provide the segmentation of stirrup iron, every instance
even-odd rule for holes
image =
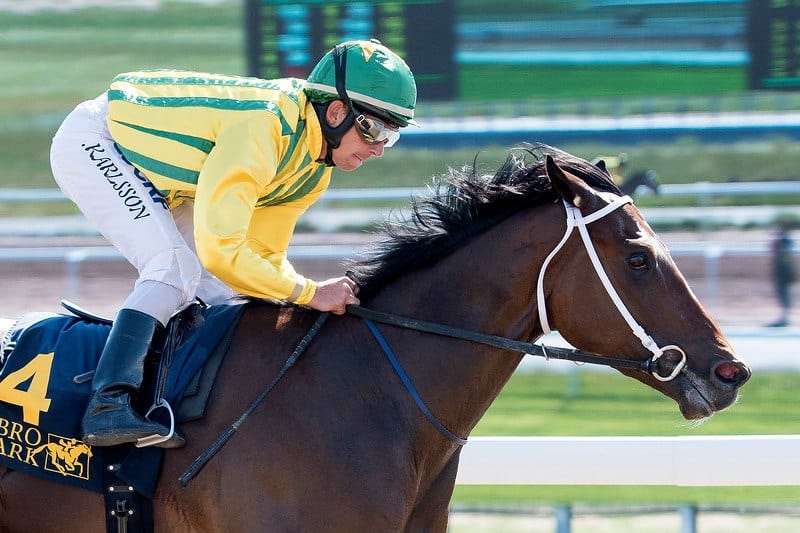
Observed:
[[[157,409],[162,408],[166,409],[170,417],[169,431],[167,435],[161,435],[157,433],[149,436],[137,439],[135,446],[138,448],[153,446],[170,440],[175,434],[175,417],[172,409],[168,402],[163,398],[159,398],[158,401],[151,406],[145,415],[146,419],[152,422],[154,422],[149,418],[151,413]]]

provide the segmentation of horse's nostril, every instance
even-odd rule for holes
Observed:
[[[722,363],[717,365],[714,371],[715,376],[724,383],[735,384],[743,383],[745,381],[749,378],[749,371],[745,368],[740,367],[734,363]]]

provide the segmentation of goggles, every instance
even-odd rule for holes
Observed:
[[[386,147],[390,147],[394,145],[400,137],[399,130],[391,128],[379,120],[371,118],[362,114],[357,116],[355,120],[357,129],[362,139],[369,144],[373,144],[384,143]]]

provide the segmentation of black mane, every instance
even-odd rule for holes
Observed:
[[[364,257],[351,263],[349,273],[361,288],[360,297],[367,297],[380,287],[402,274],[431,265],[464,244],[473,237],[522,209],[555,200],[557,196],[546,174],[545,167],[545,156],[550,154],[561,168],[579,177],[596,190],[620,193],[619,189],[606,172],[586,161],[547,145],[538,143],[523,145],[511,150],[504,164],[492,175],[478,175],[475,165],[458,170],[450,169],[449,173],[434,179],[429,188],[430,192],[423,197],[413,199],[409,216],[404,219],[384,222],[383,228],[384,238],[365,252]]]

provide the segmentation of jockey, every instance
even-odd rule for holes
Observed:
[[[287,259],[287,248],[299,217],[318,199],[328,186],[334,166],[350,172],[372,157],[378,157],[398,140],[401,128],[413,123],[417,92],[413,74],[402,59],[376,40],[342,42],[326,54],[305,80],[290,78],[271,80],[171,70],[122,73],[115,78],[107,92],[76,107],[64,121],[52,141],[51,158],[52,171],[60,188],[138,271],[138,279],[117,314],[93,378],[92,396],[82,422],[82,440],[93,446],[114,445],[169,431],[163,425],[150,421],[132,410],[131,397],[142,385],[144,360],[156,332],[167,323],[173,313],[197,297],[211,305],[240,295],[286,301],[342,315],[347,304],[358,304],[356,285],[346,276],[316,281],[298,274]],[[185,443],[179,433],[157,446],[176,447]]]

